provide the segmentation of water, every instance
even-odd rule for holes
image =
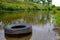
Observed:
[[[40,12],[40,11],[34,12],[32,11],[32,12],[19,12],[19,13],[18,12],[9,12],[9,13],[8,12],[5,14],[4,15],[0,16],[1,19],[0,20],[2,20],[4,23],[7,24],[5,25],[4,28],[6,25],[9,25],[9,24],[19,24],[19,23],[22,23],[23,24],[24,23],[32,24],[32,34],[31,33],[30,34],[25,34],[25,35],[14,35],[12,38],[11,35],[6,35],[4,34],[4,29],[2,29],[3,27],[2,28],[0,27],[0,38],[1,40],[5,40],[6,39],[6,40],[58,40],[60,38],[59,35],[57,35],[57,33],[55,31],[53,31],[53,28],[54,28],[54,24],[52,23],[53,21],[49,17],[47,13],[47,11],[45,15],[45,12]],[[13,15],[15,16],[13,17]],[[52,21],[50,22],[50,20]],[[10,14],[10,13],[12,13]],[[23,15],[21,16],[21,15]],[[20,17],[22,17],[20,18]],[[8,16],[9,15],[9,16]],[[3,20],[2,20],[3,19]],[[3,38],[3,39],[2,39]]]
[[[57,40],[58,38],[57,39],[58,36],[54,30],[53,32],[54,25],[49,22],[47,22],[47,23],[43,25],[43,24],[32,25],[32,34],[27,34],[26,36],[26,34],[21,37],[21,35],[17,35],[16,37],[12,36],[14,37],[8,37],[6,34],[6,39],[9,40]]]
[[[58,40],[59,39],[59,35],[57,35],[57,34],[54,30],[53,32],[54,25],[49,22],[47,22],[47,23],[43,25],[43,24],[32,25],[32,34],[27,34],[26,36],[26,34],[21,37],[21,35],[17,35],[16,37],[12,36],[14,37],[8,37],[6,34],[6,40]]]
[[[0,22],[0,40],[6,40],[5,37],[3,26],[3,24],[4,23]]]
[[[0,30],[0,40],[7,40],[5,39],[4,30]]]
[[[53,25],[49,23],[48,23],[44,25],[35,25],[31,28],[33,29],[32,36],[31,40],[57,40],[56,35],[56,34],[53,30]]]

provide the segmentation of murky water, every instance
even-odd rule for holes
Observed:
[[[55,31],[53,31],[53,28],[54,28],[54,24],[52,23],[53,21],[51,20],[49,21],[50,18],[49,17],[48,15],[43,15],[42,13],[41,15],[38,14],[38,17],[35,16],[35,17],[33,17],[34,20],[32,21],[32,20],[29,20],[30,22],[33,22],[34,21],[35,25],[32,23],[32,33],[29,34],[23,34],[23,35],[6,35],[4,34],[4,29],[2,27],[0,27],[0,38],[1,40],[5,40],[6,39],[6,40],[58,40],[60,38],[59,35],[57,35],[57,33]],[[22,23],[23,21],[21,21],[21,20],[24,20],[22,19],[20,20],[20,19],[16,22],[16,21],[12,22],[12,25],[13,23],[17,23],[17,24]],[[1,37],[3,37],[1,38]],[[42,15],[42,16],[41,15]],[[20,22],[19,21],[20,21]],[[3,39],[2,39],[3,38]]]
[[[31,33],[29,34],[17,35],[12,35],[14,36],[8,35],[4,35],[4,30],[0,30],[0,36],[1,40],[5,40],[6,37],[6,40],[58,40],[59,37],[55,31],[53,31],[54,25],[49,22],[47,22],[47,23],[43,25],[43,24],[32,25],[32,35]],[[2,38],[1,39],[1,37],[2,37]]]
[[[57,40],[56,35],[57,37],[56,32],[53,31],[53,27],[54,27],[52,24],[48,23],[44,25],[35,25],[31,28],[33,29],[32,36],[31,40]]]
[[[5,37],[4,30],[2,26],[3,26],[1,22],[0,23],[0,40],[6,40]]]

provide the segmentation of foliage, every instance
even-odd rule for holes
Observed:
[[[52,4],[52,0],[47,0],[48,5]]]
[[[10,1],[6,0],[1,0],[0,3],[0,9],[13,11],[20,10],[39,10],[47,8],[45,7],[48,3],[51,4],[51,0],[47,0],[47,4],[46,5],[46,0],[25,0],[22,2],[23,1],[13,0],[8,0]],[[42,5],[40,5],[40,2],[42,2]],[[49,10],[51,9],[50,7]],[[41,7],[42,7],[42,8],[41,9]]]
[[[12,11],[17,10],[39,10],[44,8],[45,10],[46,7],[38,4],[36,3],[27,3],[29,4],[25,3],[18,4],[12,3],[14,4],[10,3],[5,3],[7,2],[3,3],[4,2],[0,3],[0,8],[3,10],[8,10]]]
[[[55,14],[56,24],[54,25],[59,26],[60,26],[60,12],[59,11]]]

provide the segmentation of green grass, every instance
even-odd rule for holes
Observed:
[[[56,15],[55,13],[56,24],[55,25],[59,27],[60,27],[60,12],[57,11]]]
[[[31,2],[23,2],[19,1],[21,2],[17,1],[13,1],[15,2],[11,1],[13,2],[9,1],[5,0],[7,1],[0,1],[0,9],[3,10],[9,10],[11,11],[15,10],[13,11],[18,10],[35,10],[46,9],[47,11],[47,6],[43,6],[39,4]]]

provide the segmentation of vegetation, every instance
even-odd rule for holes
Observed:
[[[56,25],[58,25],[59,26],[60,22],[59,22],[60,18],[59,17],[60,17],[60,14],[59,14],[60,12],[59,12],[60,11],[60,7],[56,7],[56,6],[51,4],[52,3],[52,0],[0,0],[0,21],[3,21],[3,22],[11,22],[12,20],[20,19],[23,18],[23,19],[28,21],[28,20],[31,20],[32,23],[34,20],[33,17],[35,17],[35,16],[38,17],[38,14],[35,13],[34,15],[33,12],[31,13],[29,12],[29,14],[27,13],[28,11],[34,11],[35,12],[37,10],[40,11],[40,14],[39,15],[42,13],[42,14],[45,14],[43,13],[44,11],[47,12],[49,14],[49,13],[55,16],[55,19],[56,19]],[[22,13],[22,11],[27,11],[27,12],[24,13]],[[7,11],[9,11],[7,12]],[[13,11],[11,12],[11,11]],[[16,11],[18,11],[16,12]],[[13,15],[15,15],[13,16]],[[6,12],[5,12],[6,11]],[[14,11],[15,11],[15,12]],[[19,11],[20,11],[20,12]],[[43,11],[43,12],[42,12]],[[19,13],[18,12],[19,12]],[[28,16],[29,15],[29,16]],[[7,20],[7,21],[6,21]]]
[[[55,20],[56,21],[55,26],[60,27],[60,7],[54,6],[53,4],[53,10],[52,11],[54,12],[52,12],[54,16]]]
[[[55,26],[60,27],[60,12],[58,10],[55,15],[56,22]]]
[[[31,3],[33,4],[29,3],[29,4],[26,3],[22,4],[24,3],[19,4],[15,4],[9,3],[0,3],[0,9],[8,10],[12,11],[13,10],[26,10],[37,9],[35,8],[39,9],[40,5],[38,5]]]
[[[1,0],[0,3],[0,9],[3,10],[15,11],[16,10],[38,10],[45,9],[45,7],[47,11],[47,6],[45,5],[47,5],[45,0],[36,0],[36,2],[33,0],[23,0],[25,1],[19,0],[21,1],[17,0],[8,0],[10,1],[6,0]],[[51,1],[46,0],[48,1],[46,2],[50,4]],[[37,3],[41,1],[43,3],[39,4],[41,3]],[[42,5],[41,6],[41,4],[42,4]]]

